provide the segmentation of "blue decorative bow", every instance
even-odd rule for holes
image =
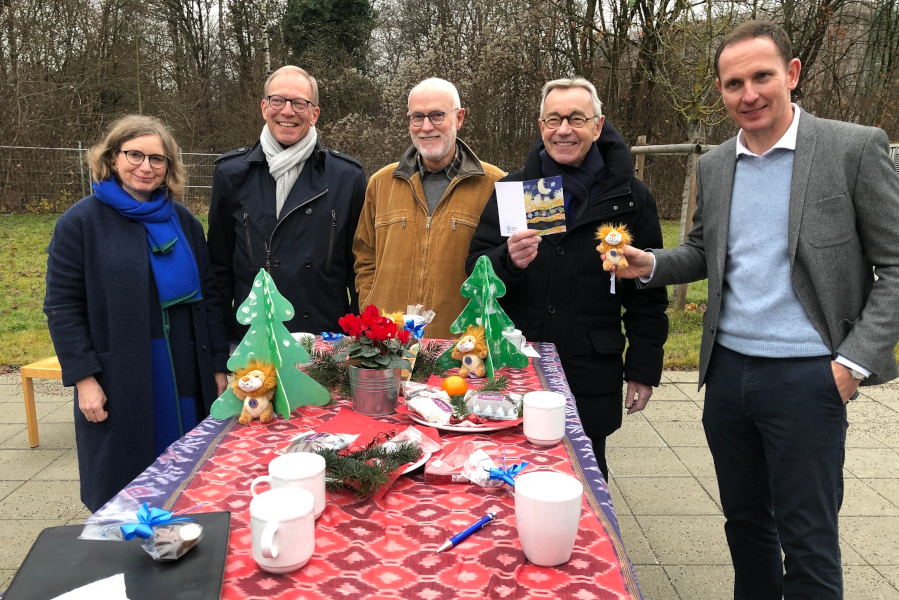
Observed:
[[[489,468],[484,470],[489,472],[489,480],[500,480],[514,487],[515,483],[514,479],[525,467],[529,465],[529,462],[525,462],[507,467],[505,452],[503,450],[503,469]]]
[[[405,330],[409,331],[417,339],[422,339],[425,325],[423,322],[419,325],[416,326],[414,320],[407,320],[405,323]]]
[[[135,537],[139,537],[143,539],[149,539],[152,535],[152,527],[174,523],[187,522],[195,522],[195,519],[188,517],[178,517],[172,518],[173,513],[155,507],[150,509],[147,503],[144,503],[137,512],[138,523],[129,523],[123,524],[120,528],[126,540],[131,540]]]
[[[344,334],[338,333],[321,332],[322,340],[326,342],[331,343],[339,342],[342,338]]]

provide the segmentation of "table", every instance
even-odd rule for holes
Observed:
[[[557,568],[539,568],[524,560],[514,523],[514,500],[506,488],[483,488],[468,484],[424,485],[422,470],[399,479],[381,500],[360,499],[349,494],[329,494],[329,504],[316,525],[316,554],[299,572],[284,576],[271,575],[258,568],[252,558],[249,524],[250,481],[268,470],[259,460],[298,432],[325,422],[350,401],[340,400],[325,407],[304,407],[298,410],[303,417],[241,427],[236,420],[218,421],[208,418],[174,445],[123,491],[142,502],[176,511],[204,503],[204,510],[230,510],[233,516],[222,598],[310,599],[315,598],[503,598],[643,598],[620,537],[618,524],[605,481],[598,468],[589,440],[584,434],[554,345],[534,344],[541,355],[528,370],[502,370],[510,379],[510,391],[540,387],[564,394],[568,398],[565,442],[547,450],[527,443],[519,427],[481,435],[506,447],[510,462],[530,461],[534,466],[572,473],[585,485],[585,501],[578,538],[571,561]],[[435,554],[438,545],[490,510],[498,513],[497,521],[448,553]],[[405,424],[407,418],[394,415],[380,419]]]
[[[39,443],[38,423],[36,413],[33,384],[32,378],[62,379],[61,370],[58,358],[54,356],[22,367],[21,370],[28,436],[30,448],[36,447]]]

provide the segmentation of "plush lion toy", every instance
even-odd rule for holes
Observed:
[[[610,272],[612,265],[619,269],[628,268],[628,263],[620,251],[621,246],[631,244],[632,239],[626,227],[622,225],[617,226],[610,224],[604,224],[597,231],[596,236],[601,242],[597,249],[601,253],[606,254],[606,258],[603,262],[603,269]]]
[[[486,373],[486,367],[483,361],[488,355],[488,350],[483,327],[471,325],[466,329],[465,333],[457,342],[451,356],[456,360],[463,362],[458,374],[463,377],[484,377]]]
[[[245,425],[257,418],[263,423],[268,423],[272,421],[274,414],[274,407],[272,401],[277,383],[276,369],[273,365],[251,360],[247,367],[235,371],[235,380],[232,385],[237,398],[243,401],[243,407],[238,421]]]

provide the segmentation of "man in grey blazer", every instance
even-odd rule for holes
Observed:
[[[700,159],[697,170],[697,206],[688,240],[675,249],[646,252],[627,247],[623,254],[630,264],[619,273],[653,287],[708,278],[708,304],[701,347],[699,385],[706,385],[703,425],[714,460],[735,574],[734,599],[842,599],[842,579],[837,518],[843,496],[843,466],[847,421],[845,404],[860,386],[883,383],[899,376],[893,350],[899,338],[899,180],[889,163],[887,135],[880,129],[815,118],[789,101],[801,69],[783,29],[769,22],[750,21],[739,26],[720,43],[715,62],[718,86],[731,119],[741,128],[739,134]]]

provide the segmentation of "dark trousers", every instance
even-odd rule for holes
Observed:
[[[847,426],[846,410],[833,379],[829,357],[776,359],[745,356],[716,344],[707,375],[703,424],[715,465],[725,518],[725,531],[735,571],[734,600],[826,600],[842,598],[842,574],[838,533],[838,514],[843,498],[843,468]]]

